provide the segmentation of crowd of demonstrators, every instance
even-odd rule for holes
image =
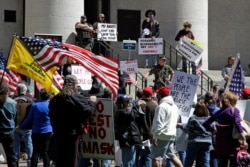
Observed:
[[[243,148],[247,147],[246,139],[244,133],[243,135],[243,130],[240,123],[240,115],[239,110],[235,107],[236,101],[237,103],[238,96],[230,92],[225,92],[221,100],[221,109],[218,111],[202,124],[208,129],[211,129],[210,124],[214,122],[215,121],[217,122],[216,127],[215,142],[214,144],[215,152],[217,156],[217,162],[219,167],[227,167],[228,165],[228,160],[230,163],[231,167],[235,166],[239,166],[236,160],[237,148],[241,146]],[[237,129],[241,135],[240,136],[240,140],[237,140],[232,137],[232,134],[233,126],[236,126]]]
[[[152,10],[150,9],[145,12],[145,19],[142,23],[142,34],[141,36],[145,38],[152,38],[150,39],[155,40],[155,38],[158,38],[160,34],[160,27],[159,22],[155,20],[156,13],[155,10]],[[145,55],[145,63],[144,68],[148,68],[149,66],[149,57],[151,57],[152,63],[151,61],[152,67],[157,65],[157,55]],[[146,32],[147,31],[149,32]]]

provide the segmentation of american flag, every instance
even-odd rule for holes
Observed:
[[[62,43],[55,41],[51,41],[42,39],[25,37],[21,37],[19,38],[33,56],[35,60],[39,63],[44,70],[48,70],[55,66],[59,66],[62,62],[65,57],[69,57],[71,58],[84,67],[109,87],[116,96],[118,85],[118,64],[115,60],[95,55],[91,52],[82,48],[70,44]]]
[[[46,71],[55,66],[60,66],[60,65],[65,57],[66,57],[67,49],[64,47],[63,47],[61,42],[54,41],[36,38],[26,37],[19,37],[23,44],[30,53],[34,58],[41,66]]]
[[[61,75],[56,71],[55,72],[53,75],[53,84],[58,88],[61,90],[63,86],[64,82],[64,81]]]
[[[239,59],[235,68],[235,70],[231,77],[231,82],[229,84],[229,91],[233,92],[239,96],[241,95],[241,92],[242,90],[245,86],[245,80],[244,73],[242,69],[242,67]]]
[[[130,74],[127,73],[123,71],[123,78],[125,83],[129,83],[130,84],[131,83],[136,86],[137,86],[137,82],[134,77]]]
[[[6,59],[2,53],[0,53],[0,81],[5,83],[9,85],[9,91],[13,93],[17,92],[16,91],[16,88],[19,81],[20,83],[21,79],[20,75],[16,73],[11,70],[8,70],[5,68],[6,64]]]

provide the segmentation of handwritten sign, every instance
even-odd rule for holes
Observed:
[[[195,63],[196,64],[198,64],[201,58],[201,54],[203,51],[203,46],[198,42],[189,38],[185,37],[181,39],[179,43],[176,47],[177,50],[181,53],[189,60]]]
[[[78,85],[82,87],[80,88],[83,90],[90,90],[92,86],[92,82],[91,73],[88,71],[83,67],[79,65],[73,65],[71,66],[72,70],[72,75],[75,75],[78,81]]]
[[[121,71],[124,71],[129,74],[133,73],[137,73],[138,71],[138,60],[127,60],[123,61],[120,61],[120,67]]]
[[[187,118],[190,114],[193,103],[194,98],[198,84],[199,80],[199,76],[186,73],[178,71],[176,71],[174,75],[173,84],[172,88],[171,89],[171,94],[173,98],[175,103],[178,107],[179,111],[179,114],[183,116],[187,116]]]
[[[108,159],[111,160],[115,159],[114,135],[113,114],[113,103],[111,99],[99,99],[99,100],[96,105],[96,114],[90,119],[89,124],[89,129],[88,134],[83,135],[84,140],[80,150],[84,158],[104,159]]]
[[[138,44],[138,49],[139,55],[148,55],[159,54],[163,54],[163,38],[157,38],[153,39],[149,38],[139,38],[138,41],[139,41]]]
[[[117,24],[112,24],[102,23],[98,23],[98,33],[97,38],[102,40],[105,41],[117,41]]]

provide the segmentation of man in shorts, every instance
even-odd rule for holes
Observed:
[[[160,167],[160,161],[162,158],[166,158],[172,161],[175,166],[178,167],[183,167],[182,163],[181,162],[175,154],[174,143],[176,136],[176,126],[179,118],[178,109],[173,100],[172,96],[170,96],[170,90],[166,87],[162,87],[156,91],[159,104],[156,108],[155,111],[152,128],[153,138],[153,145],[151,154],[152,162],[152,166],[155,167]]]

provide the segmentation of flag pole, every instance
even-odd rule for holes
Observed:
[[[236,60],[232,67],[229,79],[226,86],[225,91],[229,91],[229,85],[231,84],[232,78],[234,74],[238,63],[240,59],[240,55],[241,54],[237,53],[236,58]]]

